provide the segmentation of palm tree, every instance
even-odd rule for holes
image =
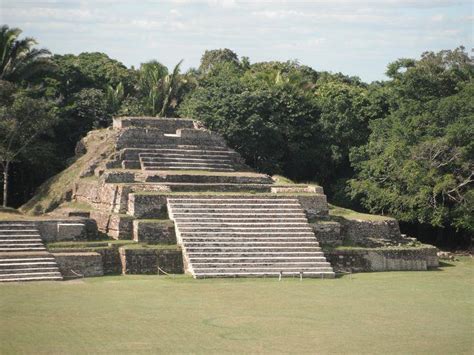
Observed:
[[[180,91],[183,86],[187,81],[186,77],[180,74],[180,67],[183,61],[182,59],[174,68],[170,74],[166,67],[156,61],[152,61],[141,65],[140,70],[139,90],[141,91],[143,96],[145,97],[148,115],[165,117],[168,112],[177,105]]]
[[[18,38],[22,32],[19,28],[10,28],[6,25],[0,26],[0,80],[17,81],[27,79],[37,72],[45,70],[50,70],[54,68],[54,64],[50,61],[49,57],[51,53],[45,49],[36,49],[31,47],[37,44],[35,39],[28,37],[19,40]]]
[[[166,113],[170,107],[172,105],[176,106],[177,94],[180,88],[183,83],[183,79],[180,75],[180,67],[183,61],[182,59],[175,67],[172,73],[165,76],[161,82],[161,89],[163,93],[163,98],[164,96],[162,107],[158,116],[165,117]]]
[[[124,97],[124,87],[123,85],[120,81],[115,88],[111,85],[107,85],[106,90],[106,98],[108,109],[114,114],[119,110],[121,102],[123,101]]]

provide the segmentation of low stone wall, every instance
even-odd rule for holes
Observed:
[[[158,267],[168,273],[177,274],[183,274],[183,262],[181,250],[171,250],[149,249],[120,248],[119,251],[122,264],[122,274],[161,274]]]
[[[194,122],[192,119],[174,118],[167,118],[145,117],[115,117],[113,120],[113,129],[121,129],[131,127],[143,127],[141,128],[151,127],[156,128],[165,133],[175,133],[178,129],[185,128],[194,128]]]
[[[348,219],[341,217],[331,216],[331,218],[341,224],[341,233],[344,237],[345,243],[365,247],[377,247],[380,243],[383,244],[382,240],[393,241],[395,242],[401,239],[400,229],[397,220],[389,218],[382,220],[368,220]]]
[[[39,231],[42,239],[47,242],[58,241],[95,239],[97,236],[97,224],[93,219],[85,218],[73,218],[69,219],[36,220],[35,224]]]
[[[138,242],[144,242],[152,244],[176,244],[176,238],[174,224],[171,220],[134,220],[133,223],[133,239]]]
[[[341,227],[340,223],[332,221],[318,221],[310,224],[313,230],[318,241],[323,247],[327,246],[332,247],[340,246],[343,242],[343,238],[340,231]]]
[[[306,193],[311,193],[324,194],[324,190],[321,186],[307,185],[278,185],[274,186],[271,186],[271,192],[274,193],[297,193],[301,192]]]
[[[167,145],[173,145],[177,144],[186,145],[215,146],[226,146],[224,139],[216,133],[204,130],[188,129],[182,129],[171,133],[177,133],[177,135],[169,135],[164,133],[161,129],[151,128],[143,128],[129,127],[131,128],[122,129],[119,134],[116,143],[116,149],[118,150],[131,147],[146,147],[158,144]]]
[[[354,272],[402,271],[422,271],[438,266],[437,248],[430,246],[421,246],[423,247],[403,248],[365,248],[341,249],[325,250],[325,258],[330,262],[335,271]]]
[[[78,252],[76,253],[54,253],[52,254],[55,258],[60,271],[64,278],[77,278],[82,276],[84,277],[103,276],[104,272],[103,268],[102,257],[99,253],[93,252]]]
[[[104,275],[121,274],[122,268],[120,256],[118,248],[103,248],[96,251],[102,256],[102,262]]]

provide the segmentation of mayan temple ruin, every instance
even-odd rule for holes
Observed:
[[[21,208],[26,213],[16,220],[0,222],[0,281],[48,280],[109,274],[136,274],[187,273],[196,278],[229,277],[274,277],[335,278],[335,272],[406,270],[426,270],[437,265],[436,248],[422,244],[401,234],[396,220],[387,217],[366,215],[328,205],[321,186],[296,184],[253,171],[236,151],[229,148],[223,138],[192,119],[143,117],[121,117],[114,119],[113,127],[90,132],[78,145],[76,160],[69,168],[40,187],[37,195]]]

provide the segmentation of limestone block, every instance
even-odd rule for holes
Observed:
[[[122,270],[121,260],[118,248],[104,248],[97,251],[102,257],[102,262],[104,275],[117,274],[121,274]]]
[[[145,220],[133,220],[133,239],[138,242],[154,243],[158,244],[176,244],[176,238],[174,224],[172,221],[168,220],[161,221],[159,220],[155,220],[149,221]]]
[[[367,247],[374,247],[384,241],[382,240],[393,241],[401,240],[401,235],[399,225],[395,219],[389,218],[382,220],[370,220],[348,219],[341,217],[332,217],[341,224],[341,233],[344,237],[346,241],[352,245],[355,245]]]
[[[64,278],[90,277],[97,276],[103,276],[104,272],[103,271],[102,257],[100,254],[93,252],[79,252],[75,253],[53,253],[60,271]]]
[[[122,266],[122,274],[160,274],[159,268],[168,273],[183,273],[183,267],[182,254],[181,250],[140,249],[128,249],[123,247],[119,249]]]
[[[160,130],[165,133],[175,133],[177,129],[186,128],[194,128],[194,122],[192,119],[180,118],[174,118],[140,117],[115,117],[113,120],[113,129],[122,129],[132,127],[152,127]]]
[[[319,221],[314,223],[310,223],[311,227],[312,227],[314,232],[317,239],[321,244],[323,246],[329,246],[333,247],[342,245],[343,239],[341,232],[341,226],[338,222],[328,221]]]
[[[147,194],[130,194],[128,204],[128,213],[133,216],[137,218],[161,218],[166,217],[167,211],[167,200],[165,195]]]
[[[342,249],[333,249],[325,251],[325,256],[332,266],[336,271],[365,272],[392,271],[422,271],[438,266],[437,248],[427,245],[419,247],[381,248],[364,248]]]
[[[327,202],[326,195],[320,194],[308,194],[306,195],[298,195],[296,196],[298,199],[307,216],[310,220],[318,217],[322,217],[327,216],[329,211]]]
[[[65,222],[63,223],[59,222],[57,225],[57,240],[78,240],[85,239],[85,223],[69,223]]]

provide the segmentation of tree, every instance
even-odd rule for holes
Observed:
[[[112,115],[116,113],[120,108],[122,102],[124,98],[124,88],[121,82],[120,81],[115,88],[111,85],[106,86],[106,98],[108,110]]]
[[[180,67],[183,61],[181,60],[174,68],[170,74],[167,68],[157,61],[152,61],[142,64],[140,68],[138,89],[144,99],[145,105],[145,111],[148,115],[165,117],[174,110],[178,103],[180,96],[180,92],[183,86],[186,82],[186,77],[180,74]]]
[[[8,203],[8,195],[11,164],[16,161],[27,151],[32,148],[37,139],[56,123],[56,110],[51,102],[47,102],[42,99],[36,99],[29,97],[26,91],[21,90],[14,94],[12,103],[8,106],[1,106],[0,111],[0,167],[2,168],[3,182],[3,198],[2,203],[5,208]]]
[[[213,68],[212,72],[203,77],[198,88],[188,95],[180,108],[180,114],[201,120],[210,128],[223,134],[231,145],[241,153],[248,163],[259,170],[272,174],[284,173],[291,177],[303,179],[314,178],[318,170],[325,171],[324,165],[326,153],[321,135],[321,128],[318,121],[319,115],[318,109],[312,96],[304,95],[298,90],[282,85],[268,85],[264,83],[255,83],[251,80],[261,80],[257,77],[242,75],[241,69],[230,63],[220,63]]]
[[[37,44],[35,39],[28,37],[22,39],[18,39],[22,31],[17,28],[10,28],[4,24],[0,29],[0,80],[6,80],[16,82],[27,79],[40,71],[52,70],[54,66],[50,60],[50,52],[45,49],[36,49],[31,47]]]
[[[240,64],[237,54],[230,49],[224,48],[225,49],[206,50],[201,58],[201,62],[199,67],[199,71],[204,74],[210,71],[217,65],[223,63],[229,63],[238,67]],[[244,62],[247,63],[247,61]]]
[[[420,60],[403,60],[389,66],[389,72],[393,79],[388,85],[389,90],[390,112],[386,118],[371,121],[371,132],[367,144],[352,150],[350,159],[357,175],[350,182],[353,197],[358,198],[370,212],[390,214],[403,221],[425,223],[440,227],[449,226],[474,231],[473,211],[474,157],[474,80],[473,63],[462,49],[451,51],[442,51],[438,53],[424,53]],[[399,70],[402,64],[405,70]]]

